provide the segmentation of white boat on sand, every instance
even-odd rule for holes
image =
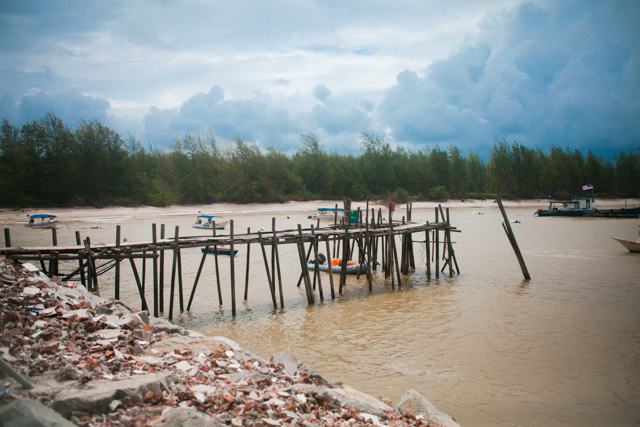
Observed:
[[[220,230],[225,229],[229,221],[224,221],[222,216],[213,215],[209,215],[203,214],[205,215],[197,215],[196,221],[193,225],[193,228],[213,230],[213,224],[215,221],[215,229]]]
[[[28,228],[49,229],[56,228],[58,222],[56,215],[42,214],[37,214],[29,216],[29,220],[24,226]]]

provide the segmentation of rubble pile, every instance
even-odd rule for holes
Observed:
[[[23,266],[0,257],[0,357],[34,386],[27,390],[0,370],[0,420],[23,409],[25,398],[32,401],[29,405],[42,405],[41,411],[55,411],[55,417],[40,416],[46,426],[46,420],[61,416],[78,426],[286,426],[344,426],[385,425],[396,427],[413,427],[436,425],[458,426],[451,417],[440,412],[415,391],[408,391],[396,407],[344,385],[334,385],[317,375],[300,360],[284,353],[278,353],[268,361],[246,350],[236,343],[223,337],[208,337],[179,327],[161,319],[150,319],[147,312],[135,312],[118,301],[101,298],[86,291],[82,286],[50,279],[31,265]]]

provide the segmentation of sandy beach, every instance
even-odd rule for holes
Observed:
[[[342,203],[334,200],[314,200],[312,201],[295,201],[283,203],[251,204],[244,204],[222,203],[194,205],[176,205],[164,207],[145,206],[129,207],[114,206],[101,208],[89,207],[58,208],[0,209],[0,222],[5,223],[23,222],[28,214],[45,213],[57,216],[61,220],[83,218],[173,215],[205,213],[268,212],[312,212],[321,207],[333,207],[337,203],[338,207],[342,207]],[[494,200],[458,199],[451,199],[440,203],[443,207],[458,208],[469,208],[490,206],[494,204]],[[549,205],[546,199],[525,199],[521,200],[503,200],[503,204],[507,207],[522,207],[545,208]],[[618,208],[625,207],[625,199],[597,199],[596,206],[602,208]],[[413,201],[413,208],[431,208],[437,206],[439,202]],[[626,207],[632,207],[640,206],[640,199],[626,199]],[[351,209],[363,208],[366,206],[366,202],[354,201]],[[370,202],[370,207],[384,207],[380,202]]]

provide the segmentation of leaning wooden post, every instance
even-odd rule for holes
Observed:
[[[77,262],[79,262],[80,275],[81,279],[81,283],[87,290],[88,288],[85,279],[85,274],[82,259]],[[119,299],[119,268],[118,259],[116,259],[116,287],[117,291],[115,299]],[[76,239],[76,243],[79,247],[82,243],[79,231],[75,232]],[[117,243],[117,247],[119,247],[119,243]]]
[[[505,210],[501,200],[499,194],[496,193],[496,200],[501,212],[504,219],[503,227],[505,231],[515,253],[521,268],[523,275],[526,280],[530,280],[531,278],[523,258],[516,240]]]
[[[146,300],[144,292],[144,290],[141,285],[140,277],[139,277],[135,262],[133,257],[129,258],[132,269],[137,287],[141,298],[141,310],[148,310],[148,306]]]
[[[218,247],[216,242],[215,244],[216,232],[216,226],[215,219],[212,223],[214,242],[214,258],[215,262],[216,278],[217,288],[219,300],[219,305],[223,305],[220,277],[219,270]]]
[[[266,273],[271,294],[274,309],[277,309],[277,305],[275,293],[275,288],[273,283],[271,279],[271,275],[269,269],[269,265],[264,244],[263,237],[261,231],[258,231],[259,241],[261,248],[262,253],[265,266]]]
[[[314,228],[312,224],[311,228],[312,242],[314,249],[314,254],[315,258],[314,267],[315,273],[317,276],[320,299],[322,302],[324,299],[323,294],[323,290],[321,282],[321,278],[319,269],[318,250],[318,240],[314,232]]]
[[[313,247],[314,246],[310,245],[308,250],[306,254],[305,261],[305,265],[307,264],[310,256],[311,251]],[[301,284],[305,274],[304,270],[301,274],[297,283],[297,287],[300,287]],[[302,246],[303,252],[304,254],[304,242],[302,242]]]
[[[236,309],[235,286],[235,267],[234,244],[234,220],[230,220],[230,263],[231,285],[232,312],[232,316],[236,316]]]
[[[249,276],[250,266],[250,250],[251,244],[247,242],[247,256],[246,269],[245,288],[244,297],[244,301],[247,301],[248,299]],[[247,234],[250,235],[250,227],[248,227],[247,230]]]
[[[201,274],[207,254],[208,254],[209,246],[206,246],[204,249],[197,273],[194,282],[190,296],[187,306],[187,311],[190,311],[190,308],[192,304],[193,299]]]
[[[276,220],[274,216],[272,219],[272,224],[273,240],[272,244],[273,252],[275,256],[275,265],[274,269],[277,269],[278,285],[280,296],[280,302],[281,308],[284,308],[284,302],[282,285],[282,281],[278,249],[278,239],[276,233],[276,224],[275,226]],[[275,277],[273,281],[275,289]]]
[[[398,283],[398,287],[401,288],[402,285],[400,273],[401,273],[398,262],[398,256],[395,242],[395,238],[392,232],[391,232],[392,250],[392,258],[395,263],[395,269]],[[391,221],[391,231],[393,230],[393,224]]]
[[[159,283],[159,310],[162,314],[164,311],[164,253],[164,249],[160,249],[160,260]],[[160,235],[160,239],[164,241],[165,235],[165,224],[161,224]]]
[[[157,245],[157,228],[155,222],[152,225],[152,232],[153,254],[153,285],[154,307],[154,317],[159,317],[158,291],[158,270]]]
[[[435,242],[435,278],[439,278],[440,269],[439,268],[439,226],[438,209],[436,206],[435,211],[435,224],[436,228],[434,229],[435,235],[434,244]]]
[[[329,269],[328,271],[330,283],[331,295],[332,299],[335,299],[335,293],[333,279],[333,271],[331,263],[331,255],[330,248],[329,239],[328,235],[325,235],[325,239],[327,252],[327,261],[329,265]]]
[[[298,234],[299,232],[298,248],[302,270],[303,275],[308,298],[308,302],[310,305],[315,303],[315,300],[313,292],[306,262],[304,258],[304,254],[303,237],[301,226],[302,225],[298,224]],[[314,245],[310,245],[310,251],[313,246]]]
[[[173,257],[171,279],[170,292],[169,311],[168,318],[170,321],[173,317],[174,296],[175,292],[175,281],[177,262],[178,236],[179,238],[179,226],[175,226],[175,231],[173,247]]]
[[[447,228],[448,237],[449,245],[449,251],[451,259],[455,265],[456,270],[458,275],[460,275],[460,273],[452,243],[451,238],[451,232],[449,228]],[[446,217],[447,227],[450,227],[450,215],[449,208],[446,208]],[[450,261],[450,270],[451,270],[452,266]],[[452,270],[450,273],[451,277],[453,274]]]

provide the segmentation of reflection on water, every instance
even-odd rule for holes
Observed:
[[[213,257],[208,257],[191,312],[177,315],[176,322],[209,335],[225,335],[265,357],[281,350],[297,355],[330,381],[342,381],[365,392],[397,401],[405,390],[416,389],[464,425],[631,425],[640,423],[640,346],[640,255],[628,252],[608,236],[635,238],[639,220],[620,219],[533,218],[533,209],[506,209],[511,219],[523,221],[512,226],[533,280],[524,282],[517,262],[502,228],[498,208],[486,207],[484,216],[474,215],[472,209],[451,209],[452,223],[463,231],[453,237],[461,275],[437,279],[424,276],[425,248],[415,244],[417,270],[403,280],[402,289],[391,290],[391,283],[376,272],[373,292],[369,292],[366,280],[349,277],[344,293],[331,301],[328,276],[321,276],[326,300],[308,308],[303,288],[295,287],[300,273],[296,247],[280,245],[285,308],[273,309],[259,246],[251,248],[248,301],[243,301],[247,248],[243,244],[235,260],[238,316],[232,319],[229,286],[230,257],[220,257],[224,305],[218,306]],[[150,218],[107,218],[73,222],[58,231],[59,244],[73,244],[75,229],[95,243],[114,241],[115,223],[122,225],[122,236],[133,240],[150,240],[151,222],[166,223],[168,237],[179,224],[181,236],[203,234],[191,228],[192,216],[169,216]],[[276,216],[279,228],[295,228],[296,224],[309,225],[305,212],[251,213],[235,213],[236,231],[271,229],[271,217]],[[15,245],[48,244],[51,232],[11,225]],[[182,252],[186,304],[201,256],[199,249],[187,249]],[[122,298],[133,307],[140,307],[127,263]],[[101,276],[101,290],[104,297],[113,295],[112,279]],[[416,220],[432,220],[433,210],[413,210]],[[147,299],[152,302],[150,261],[147,266]],[[171,255],[167,253],[165,281],[170,282]],[[100,224],[103,229],[90,229],[91,224]],[[165,286],[165,305],[170,300]]]

